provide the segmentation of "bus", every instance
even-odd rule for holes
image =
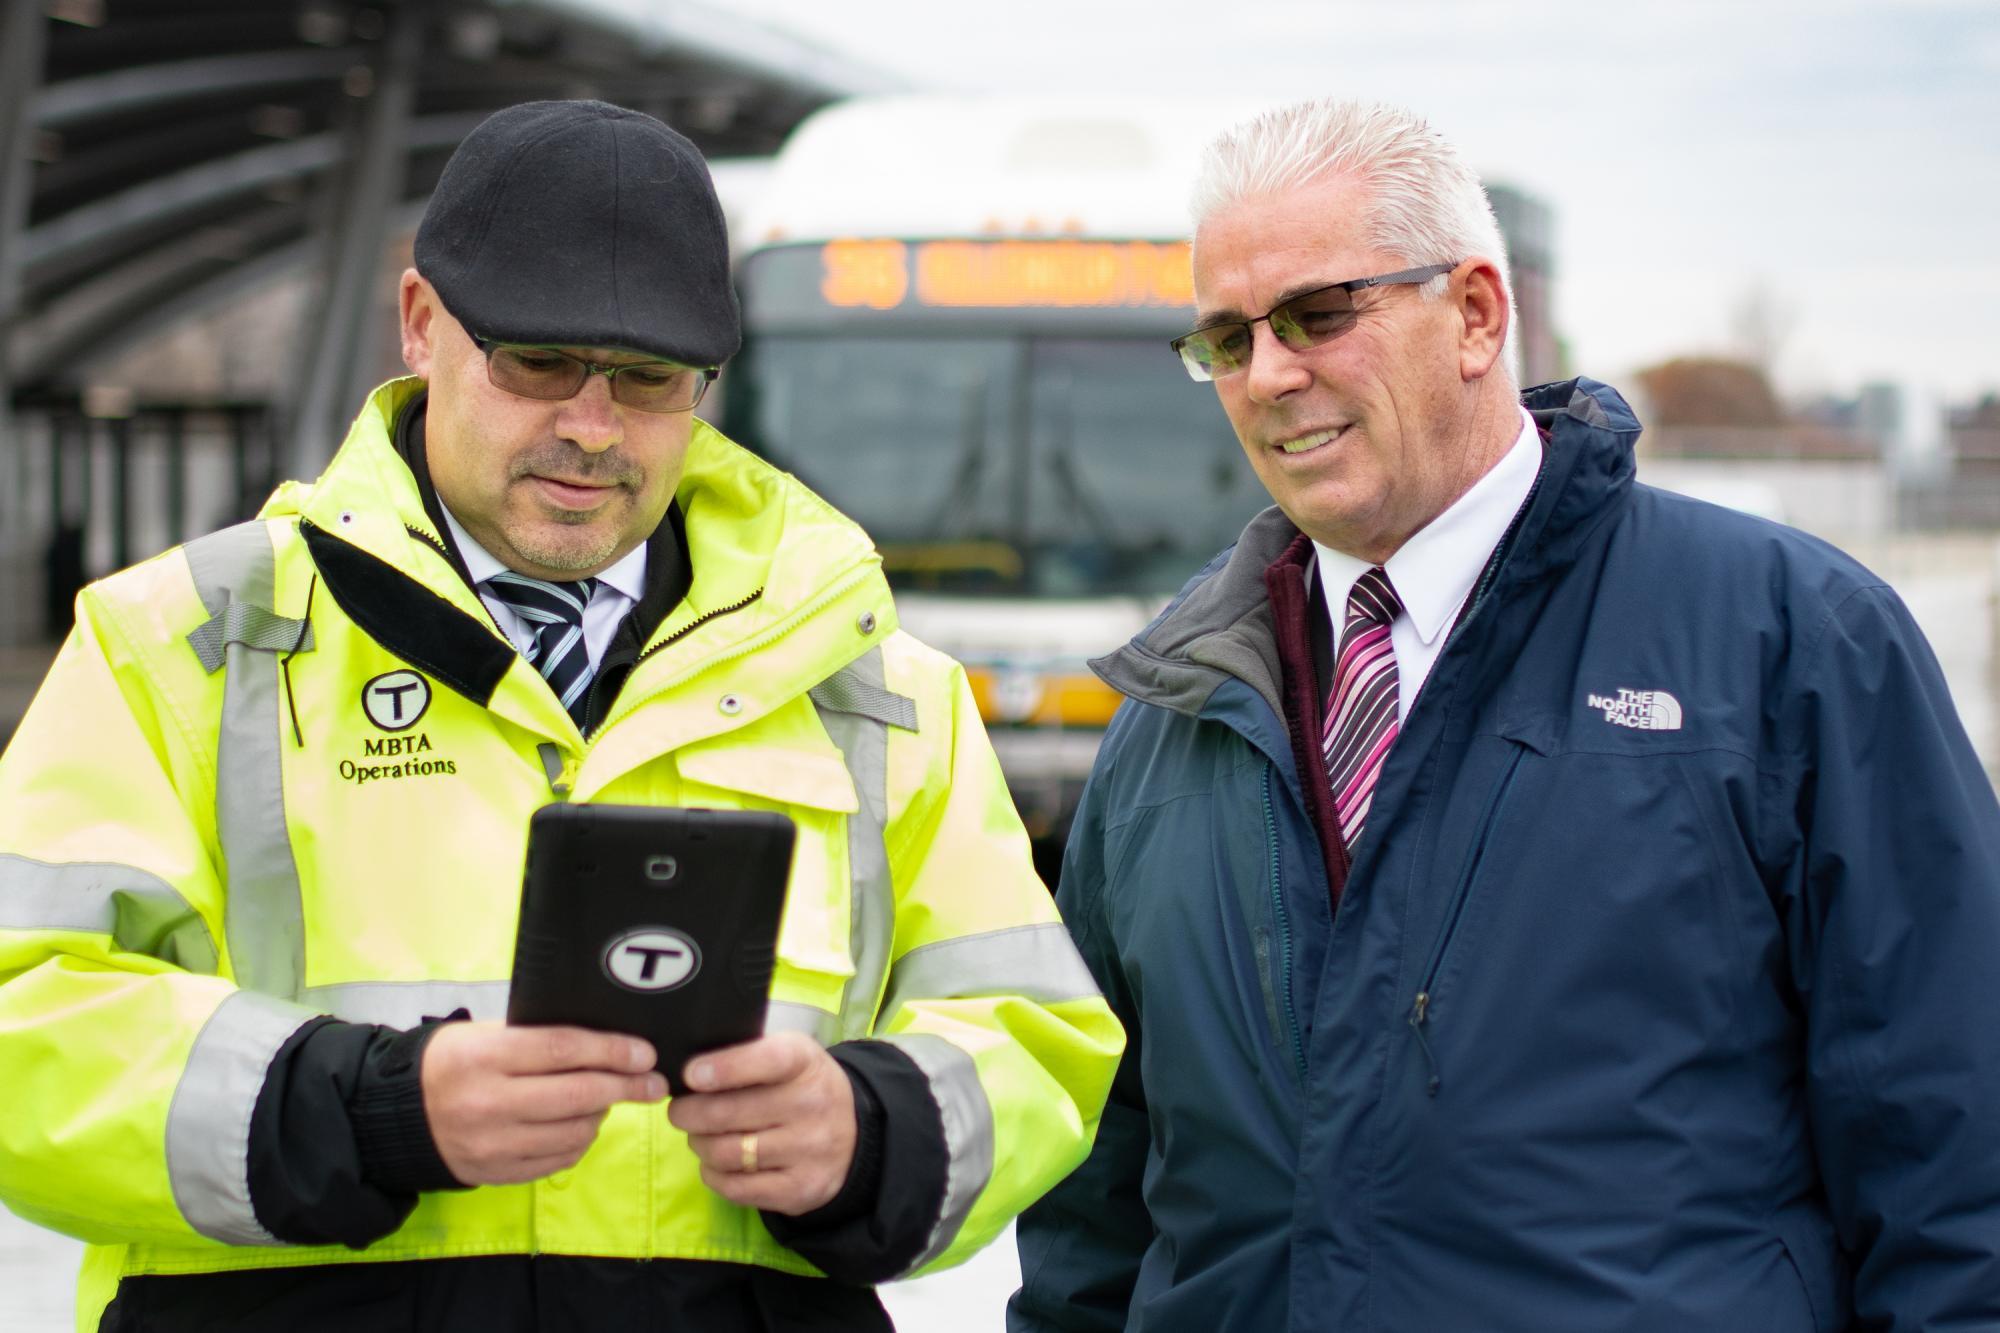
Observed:
[[[1085,661],[1125,642],[1267,502],[1209,386],[1189,380],[1167,343],[1193,323],[1186,200],[1201,142],[1186,108],[906,96],[839,103],[804,122],[770,165],[737,257],[746,342],[725,377],[722,428],[804,482],[868,529],[878,545],[906,629],[962,661],[1021,813],[1046,858],[1062,837],[1118,696],[1089,672]]]

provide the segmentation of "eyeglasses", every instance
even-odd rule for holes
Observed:
[[[685,412],[696,406],[720,371],[716,368],[692,368],[662,360],[615,364],[593,363],[552,347],[501,343],[469,335],[486,357],[489,380],[494,386],[524,397],[543,400],[567,400],[581,391],[592,373],[606,375],[613,400],[636,410],[658,413]]]
[[[1171,342],[1192,380],[1207,382],[1236,373],[1249,366],[1254,340],[1252,325],[1267,321],[1274,335],[1289,349],[1299,352],[1321,345],[1355,326],[1357,311],[1353,293],[1368,288],[1418,284],[1454,270],[1456,263],[1442,263],[1383,275],[1344,281],[1301,294],[1250,320],[1221,323],[1196,329]]]

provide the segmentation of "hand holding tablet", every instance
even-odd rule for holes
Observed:
[[[531,824],[508,1019],[511,1025],[564,1025],[638,1036],[651,1043],[672,1093],[685,1093],[684,1068],[693,1055],[751,1040],[762,1033],[795,834],[791,819],[776,813],[560,803],[536,811]]]

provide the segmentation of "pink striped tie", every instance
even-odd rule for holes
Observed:
[[[1362,575],[1350,590],[1325,717],[1323,750],[1343,839],[1351,851],[1360,837],[1383,761],[1397,735],[1399,682],[1390,626],[1402,606],[1384,570],[1376,566]]]

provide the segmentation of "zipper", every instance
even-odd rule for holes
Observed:
[[[1539,472],[1482,572],[1459,615],[1454,620],[1447,634],[1447,641],[1456,636],[1458,629],[1476,613],[1495,583],[1527,514],[1532,508],[1539,492],[1543,476]]]
[[[434,549],[450,563],[451,558],[449,552],[440,539],[423,529],[415,525],[406,523],[405,528],[407,533],[416,538],[423,541]]]
[[[684,637],[710,621],[746,608],[761,598],[765,589],[760,587],[735,603],[706,612],[685,626],[643,650],[633,662],[634,669],[652,655]]]
[[[845,595],[869,576],[871,567],[864,565],[843,581],[832,585],[781,623],[738,644],[725,653],[704,659],[689,669],[666,679],[642,697],[631,694],[629,676],[626,689],[621,691],[617,708],[599,724],[600,732],[618,719],[701,672],[760,651],[780,639],[824,608]],[[634,671],[650,656],[687,635],[706,622],[743,609],[760,599],[765,589],[759,588],[735,603],[709,612],[643,651],[633,664]]]
[[[1291,932],[1281,887],[1277,830],[1271,792],[1271,767],[1267,761],[1263,774],[1262,800],[1269,853],[1270,887],[1274,921],[1278,935],[1280,966],[1276,981],[1298,1076],[1302,1086],[1306,1080],[1307,1070],[1301,1032],[1297,1017],[1291,982],[1293,956]]]
[[[1428,1023],[1436,984],[1463,915],[1499,813],[1523,756],[1523,751],[1517,748],[1495,792],[1458,884],[1451,907],[1433,945],[1423,981],[1414,999],[1407,1021],[1421,1048],[1430,1071],[1427,1094],[1435,1098],[1441,1086],[1441,1071],[1425,1032]]]

